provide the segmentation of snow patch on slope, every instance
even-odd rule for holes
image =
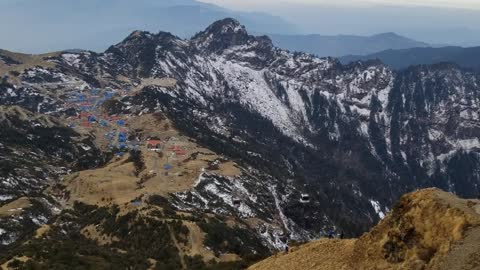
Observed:
[[[385,214],[381,209],[380,203],[378,201],[370,200],[370,202],[375,211],[381,220],[382,219],[385,217]]]
[[[268,119],[286,135],[299,142],[304,141],[294,121],[291,117],[292,113],[277,97],[272,91],[265,80],[265,70],[258,71],[227,60],[223,58],[219,58],[212,61],[212,65],[218,70],[224,74],[226,80],[231,88],[237,89],[240,96],[240,102],[244,105],[251,108],[255,111],[259,112],[262,116]]]

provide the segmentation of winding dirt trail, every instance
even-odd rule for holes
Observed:
[[[214,253],[210,250],[205,249],[204,244],[204,237],[205,233],[200,229],[196,223],[192,222],[184,222],[184,225],[188,228],[189,232],[188,238],[189,242],[188,244],[189,246],[189,254],[190,256],[201,255],[204,259],[204,261],[209,261],[213,259],[215,259],[215,257]]]
[[[178,251],[178,254],[180,258],[181,266],[182,264],[182,269],[187,269],[187,266],[185,262],[184,257],[185,255],[183,250],[179,244],[174,234],[172,229],[171,229],[170,225],[167,224],[168,230],[169,228],[170,235],[174,244]]]

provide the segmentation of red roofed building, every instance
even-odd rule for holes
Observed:
[[[161,149],[162,145],[162,142],[159,140],[148,140],[147,143],[147,149],[154,150],[156,150]]]
[[[114,115],[110,116],[107,118],[109,121],[116,121],[120,120],[120,116]]]
[[[183,156],[187,154],[185,150],[176,150],[175,152],[177,156]]]
[[[87,120],[83,120],[80,125],[83,127],[91,127],[90,122]]]
[[[79,113],[79,117],[77,118],[81,119],[84,118],[88,118],[90,115],[90,113],[82,111]]]
[[[174,146],[169,147],[168,150],[174,152],[175,152],[175,154],[179,156],[186,155],[186,152],[184,148],[183,147],[174,145]]]

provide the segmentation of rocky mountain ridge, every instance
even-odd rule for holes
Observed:
[[[341,57],[340,60],[344,63],[349,63],[353,61],[372,59],[379,59],[393,69],[397,69],[398,70],[407,68],[413,65],[430,65],[445,62],[453,62],[466,69],[471,69],[477,71],[480,69],[478,58],[478,54],[480,47],[462,47],[448,46],[435,48],[428,47],[424,48],[394,49],[381,51],[363,56],[355,55],[349,55]]]
[[[371,199],[385,205],[393,204],[394,190],[409,190],[424,186],[437,185],[465,196],[477,196],[478,190],[469,188],[460,192],[460,186],[475,186],[474,181],[469,184],[462,183],[465,171],[455,171],[457,159],[465,159],[474,163],[478,161],[478,101],[477,74],[463,70],[453,65],[436,65],[429,67],[414,67],[404,72],[393,72],[379,62],[355,63],[344,67],[334,59],[319,59],[306,54],[291,54],[272,47],[268,39],[249,37],[237,21],[228,20],[221,22],[223,27],[210,27],[191,41],[170,40],[173,49],[157,51],[155,64],[146,70],[149,76],[176,78],[179,82],[176,91],[157,90],[158,106],[171,114],[182,111],[182,117],[172,117],[181,124],[182,118],[211,130],[213,136],[219,136],[229,144],[248,149],[249,143],[240,143],[248,139],[264,145],[268,153],[276,152],[275,157],[266,158],[270,164],[289,169],[290,177],[299,174],[309,185],[327,181],[329,185],[339,185],[338,178],[353,179],[338,174],[345,168],[338,168],[340,160],[349,167],[347,174],[364,171],[354,180],[353,189],[365,195],[370,193],[359,187],[367,185],[380,187],[373,194],[383,194],[381,198]],[[253,114],[259,126],[274,125],[261,131],[264,136],[255,138],[253,127],[231,128],[249,114]],[[326,173],[307,175],[315,171],[314,167],[333,156],[337,168],[331,177]],[[264,142],[278,141],[279,136],[291,141],[278,144],[274,150]],[[121,50],[133,46],[127,41],[114,46]],[[230,106],[238,106],[242,114],[226,110]],[[470,167],[467,174],[478,175],[475,168]],[[311,167],[305,155],[310,153]],[[157,48],[166,49],[162,43]],[[217,36],[210,31],[215,28]],[[131,104],[140,104],[133,99]],[[216,44],[225,41],[221,47]],[[386,207],[379,207],[386,213]],[[208,50],[194,48],[214,48]]]
[[[368,55],[387,50],[394,50],[429,47],[429,44],[411,39],[391,32],[387,33],[382,33],[370,36],[344,35],[321,35],[317,34],[305,35],[287,35],[275,34],[271,36],[276,46],[293,51],[301,51],[310,53],[319,56],[343,57],[349,55]]]
[[[478,74],[450,65],[418,66],[396,73],[378,61],[358,62],[345,66],[334,58],[319,58],[303,53],[291,53],[274,47],[269,37],[252,37],[236,20],[226,19],[215,23],[188,41],[163,32],[156,34],[136,30],[123,41],[100,54],[86,51],[56,53],[44,57],[19,72],[14,63],[3,68],[9,77],[1,86],[0,104],[21,106],[35,113],[41,113],[60,118],[71,126],[90,106],[108,115],[101,118],[124,117],[131,123],[142,123],[144,115],[163,114],[177,130],[195,143],[236,162],[240,174],[226,176],[213,171],[196,171],[188,180],[193,182],[190,189],[170,193],[168,202],[178,212],[234,217],[250,221],[249,225],[241,224],[269,250],[283,249],[287,239],[301,241],[315,239],[332,230],[342,231],[348,236],[357,236],[370,228],[388,213],[396,199],[405,193],[419,188],[436,186],[465,197],[478,197],[480,153],[478,108],[479,104]],[[128,130],[127,142],[132,143],[139,137],[146,139],[161,128],[150,129],[161,124],[146,123]],[[79,97],[101,89],[109,98],[93,94],[94,103],[75,105]],[[88,131],[98,142],[102,134]],[[258,247],[254,251],[264,255],[263,249]],[[234,249],[219,248],[226,253]],[[119,161],[111,161],[109,167]]]

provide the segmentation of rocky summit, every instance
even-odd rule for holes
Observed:
[[[286,247],[287,243],[313,240],[333,233],[357,238],[383,219],[403,194],[426,187],[437,187],[465,198],[476,198],[480,193],[480,115],[480,74],[446,63],[394,71],[378,61],[356,62],[344,66],[335,58],[320,58],[304,53],[293,53],[273,46],[269,37],[253,37],[237,20],[226,19],[216,22],[187,41],[171,34],[136,31],[103,53],[77,50],[29,56],[0,50],[0,74],[5,74],[0,85],[0,150],[2,169],[0,188],[0,262],[11,268],[65,269],[79,264],[104,269],[241,269]],[[397,248],[393,242],[391,261],[398,260]],[[22,227],[10,224],[28,224]]]

